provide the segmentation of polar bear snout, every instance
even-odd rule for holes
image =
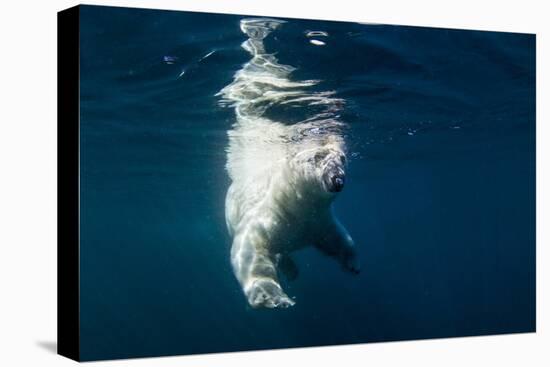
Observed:
[[[328,186],[328,191],[331,192],[339,192],[343,189],[345,181],[345,176],[342,174],[335,174],[337,175],[332,175],[329,180],[330,182]]]
[[[336,175],[331,178],[331,182],[332,184],[330,187],[329,191],[334,192],[339,192],[343,189],[345,181],[345,176]]]
[[[335,193],[340,192],[344,188],[345,180],[345,175],[344,171],[338,168],[334,168],[327,171],[325,175],[324,181],[326,190],[331,193]]]

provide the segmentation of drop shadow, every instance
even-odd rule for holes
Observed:
[[[57,354],[57,342],[55,341],[37,341],[36,344],[37,345],[47,351],[52,353]]]

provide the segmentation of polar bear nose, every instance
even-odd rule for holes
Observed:
[[[345,181],[345,176],[341,174],[339,174],[331,176],[330,180],[329,191],[332,192],[339,192],[343,189]]]

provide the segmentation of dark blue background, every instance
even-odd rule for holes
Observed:
[[[239,28],[240,16],[83,6],[81,10],[81,268],[81,350],[83,359],[102,359],[474,335],[535,331],[535,35],[313,21],[291,20],[265,40],[268,51],[276,52],[280,63],[296,66],[295,79],[323,79],[318,90],[335,90],[347,103],[341,119],[349,124],[350,163],[346,188],[336,203],[336,211],[360,247],[363,272],[357,277],[346,274],[331,260],[309,248],[295,255],[301,276],[285,286],[297,305],[287,310],[253,310],[247,304],[229,266],[230,239],[224,223],[224,196],[230,182],[224,170],[227,132],[234,120],[232,109],[218,107],[216,94],[250,56],[239,46],[246,38]],[[327,46],[309,45],[305,30],[328,31]],[[279,111],[279,118],[291,123],[307,111]],[[165,63],[164,56],[174,57],[174,64]],[[215,49],[215,53],[200,62],[201,57]]]

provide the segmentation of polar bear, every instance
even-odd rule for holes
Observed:
[[[233,82],[219,92],[222,97],[222,104],[235,106],[236,122],[228,133],[227,170],[232,181],[226,197],[226,219],[228,230],[233,239],[231,250],[232,268],[251,307],[282,308],[294,305],[295,301],[285,294],[279,282],[280,270],[292,279],[297,271],[289,253],[306,246],[314,246],[326,254],[335,258],[348,271],[357,274],[360,269],[355,244],[347,231],[337,219],[332,208],[332,202],[345,185],[346,152],[342,129],[346,126],[338,120],[337,112],[344,101],[333,97],[333,92],[308,92],[308,88],[320,81],[291,81],[289,77],[294,68],[280,64],[273,54],[266,53],[263,41],[272,31],[282,25],[284,21],[269,19],[243,19],[240,28],[249,38],[242,45],[253,57],[236,73]],[[291,106],[295,108],[309,108],[315,111],[314,115],[298,123],[288,124],[267,117],[269,109],[274,106]]]

